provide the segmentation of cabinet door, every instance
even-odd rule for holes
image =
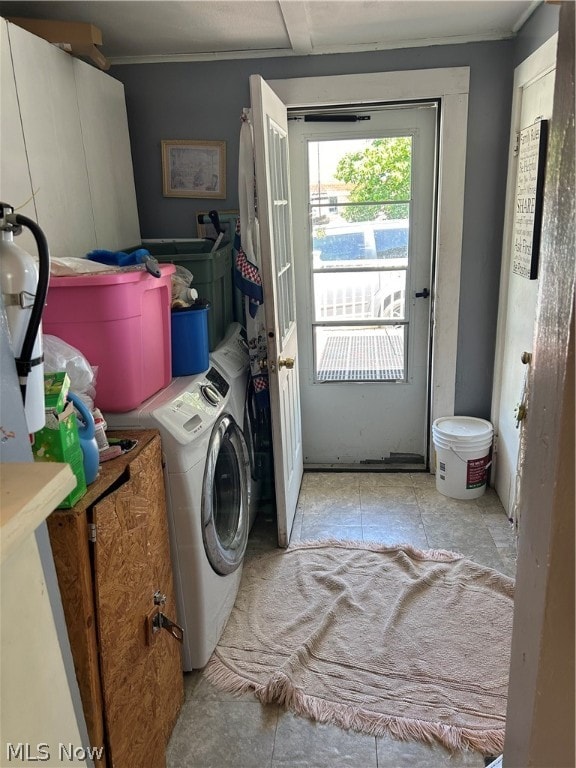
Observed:
[[[37,220],[46,235],[52,255],[63,257],[81,257],[96,246],[92,208],[79,116],[72,58],[66,53],[40,38],[13,24],[8,24],[9,39],[31,183],[35,198]]]
[[[98,249],[120,250],[140,244],[140,235],[124,89],[121,82],[80,60],[74,58],[74,67],[79,111],[91,193],[97,244]]]
[[[150,641],[146,625],[154,610],[154,594],[158,591],[166,595],[165,614],[176,621],[159,436],[155,438],[129,465],[111,493],[93,506],[93,521],[96,525],[95,559],[95,587],[105,716],[109,740],[111,764],[118,767],[158,768],[165,765],[165,749],[183,699],[183,682],[179,644],[169,632],[162,630]]]
[[[2,120],[0,135],[0,200],[13,206],[18,212],[36,221],[37,219],[33,199],[19,108],[11,56],[7,22],[3,18],[0,22],[0,113]],[[34,238],[28,229],[24,229],[15,243],[31,254],[36,254],[37,250]]]

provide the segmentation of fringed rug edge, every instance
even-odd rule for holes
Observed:
[[[315,721],[333,724],[347,730],[352,730],[377,737],[388,736],[404,741],[415,740],[431,745],[437,742],[452,752],[474,750],[485,755],[499,754],[503,751],[505,729],[476,730],[421,720],[379,714],[356,707],[336,703],[312,696],[293,686],[289,677],[281,672],[276,672],[264,686],[242,677],[223,662],[215,650],[203,671],[207,680],[220,690],[239,695],[250,692],[263,704],[278,704],[297,714],[306,716]]]

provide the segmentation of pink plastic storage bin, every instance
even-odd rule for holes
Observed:
[[[161,277],[157,278],[144,271],[62,277],[51,277],[43,319],[43,332],[60,338],[80,350],[92,366],[98,366],[95,403],[102,411],[123,412],[130,411],[171,381],[171,274],[176,270],[173,264],[160,265]]]

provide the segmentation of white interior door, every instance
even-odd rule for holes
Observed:
[[[432,267],[436,178],[436,144],[437,104],[433,101],[421,104],[308,111],[290,113],[290,147],[300,361],[304,464],[309,465],[378,465],[427,467],[428,399],[432,288]]]
[[[303,464],[297,340],[294,267],[292,241],[289,174],[287,112],[285,106],[260,76],[252,75],[250,81],[256,180],[257,208],[260,230],[260,247],[267,343],[269,381],[279,546],[288,546],[303,472]]]
[[[514,273],[512,253],[514,245],[511,237],[514,206],[513,193],[516,185],[517,165],[513,148],[509,167],[507,200],[508,209],[501,279],[498,342],[494,380],[493,407],[493,417],[498,433],[498,452],[495,475],[495,487],[507,512],[512,515],[516,493],[516,478],[520,441],[520,431],[516,419],[518,404],[522,401],[526,369],[522,362],[522,352],[532,352],[539,280],[531,280]],[[516,106],[517,114],[513,117],[519,122],[511,128],[521,130],[541,119],[550,119],[552,113],[554,89],[556,46],[550,40],[537,54],[531,67],[539,67],[536,76],[529,70],[530,80],[518,90]]]

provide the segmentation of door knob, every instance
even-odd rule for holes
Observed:
[[[279,358],[278,361],[278,367],[280,368],[284,367],[288,369],[294,369],[295,360],[296,359],[292,358],[287,357],[289,358]]]
[[[416,298],[428,298],[430,295],[429,289],[425,288],[420,292],[416,292],[415,295]]]

